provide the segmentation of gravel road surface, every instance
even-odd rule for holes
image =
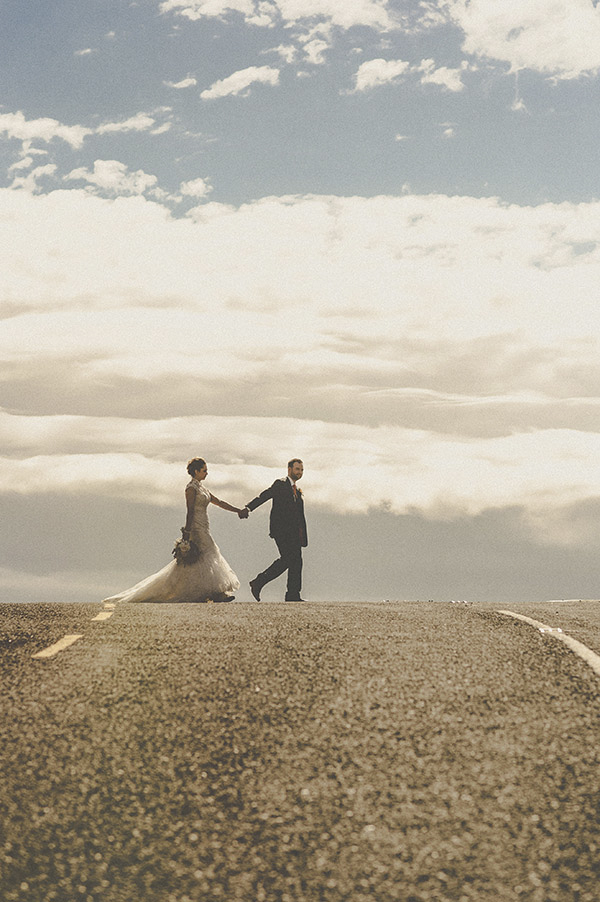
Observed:
[[[552,636],[498,613],[493,605],[418,603],[235,603],[222,605],[119,605],[107,620],[93,621],[101,605],[0,604],[1,679],[0,898],[5,902],[363,902],[600,902],[600,677]],[[600,654],[600,602],[518,605],[511,609],[566,630]],[[82,636],[72,646],[45,660],[31,657],[66,634]]]

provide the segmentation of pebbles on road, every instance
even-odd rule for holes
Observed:
[[[5,605],[1,749],[4,779],[0,800],[5,827],[0,848],[0,881],[5,902],[328,902],[514,902],[598,902],[599,677],[552,639],[483,606],[401,603],[377,604],[304,604],[118,606],[112,619],[93,623],[94,606]],[[30,656],[63,634],[79,634],[83,639],[49,661]]]

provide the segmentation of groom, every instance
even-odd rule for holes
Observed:
[[[285,601],[295,602],[304,601],[301,597],[302,547],[308,546],[307,531],[302,493],[296,484],[303,474],[303,462],[299,459],[291,459],[288,464],[288,478],[277,480],[268,488],[246,505],[246,513],[253,510],[267,501],[272,500],[269,535],[276,541],[280,557],[249,583],[253,597],[259,602],[261,589],[284,572],[288,571]],[[240,516],[245,516],[243,511]]]

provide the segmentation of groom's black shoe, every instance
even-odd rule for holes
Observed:
[[[262,587],[255,578],[254,580],[250,580],[249,584],[252,594],[256,601],[260,601],[260,592]]]
[[[284,600],[287,602],[305,602],[306,600],[300,597],[290,597],[286,596]]]

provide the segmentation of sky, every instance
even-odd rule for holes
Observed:
[[[127,587],[167,563],[184,516],[185,464],[194,455],[207,459],[211,492],[240,507],[284,472],[288,458],[301,457],[310,543],[305,555],[304,597],[315,600],[435,599],[497,602],[599,597],[600,414],[600,6],[588,0],[86,0],[8,0],[0,7],[0,497],[0,601],[95,601]],[[245,521],[212,507],[212,533],[244,585],[274,558],[265,506]],[[267,601],[283,597],[282,580],[263,591]]]

